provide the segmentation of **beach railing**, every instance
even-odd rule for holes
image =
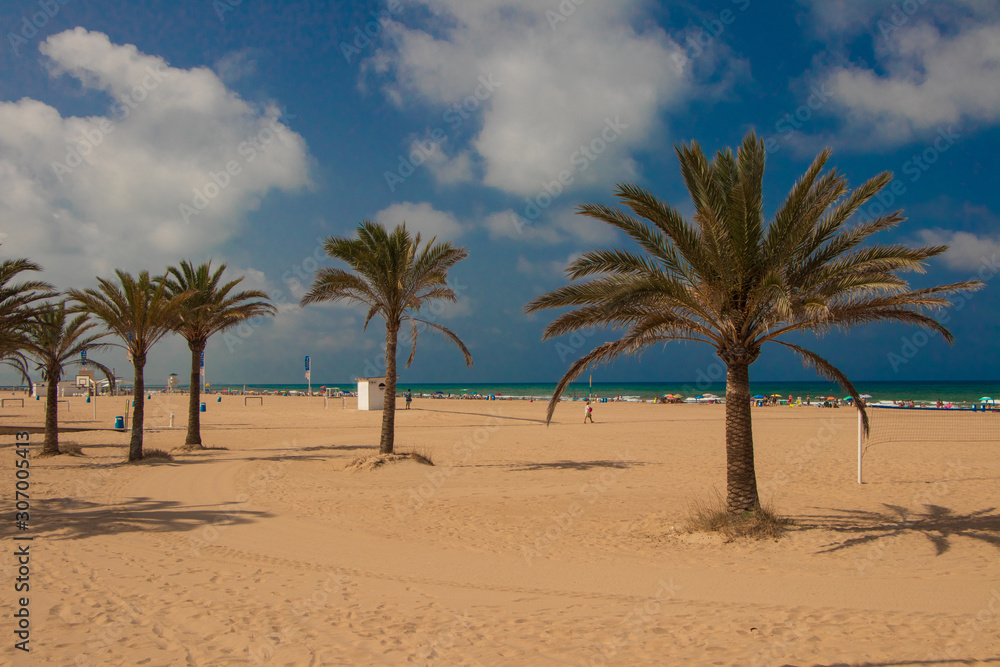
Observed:
[[[263,403],[263,396],[244,396],[244,405],[247,406],[249,400],[258,400],[261,407]]]
[[[24,398],[5,398],[0,400],[0,407],[7,407],[7,402],[9,401],[13,402],[14,401],[20,401],[20,407],[24,407]]]

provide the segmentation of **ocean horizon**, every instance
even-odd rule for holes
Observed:
[[[859,393],[872,395],[872,401],[891,400],[937,401],[977,403],[983,397],[1000,398],[1000,381],[859,381],[854,384]],[[621,397],[636,400],[652,400],[665,394],[678,394],[684,397],[695,397],[710,393],[724,398],[726,386],[724,382],[693,382],[594,382],[592,386],[585,382],[572,383],[562,395],[566,398],[593,396],[599,398]],[[415,395],[432,395],[438,392],[446,396],[473,395],[532,398],[539,400],[549,400],[556,386],[555,382],[509,383],[436,383],[408,382],[404,379],[397,383],[397,394],[410,389]],[[790,394],[793,398],[842,397],[848,396],[836,383],[819,381],[762,381],[751,383],[751,394],[768,396],[776,394],[786,398]],[[307,383],[244,384],[219,383],[209,385],[208,392],[225,391],[298,392],[307,392]],[[354,392],[357,387],[355,381],[327,382],[312,383],[313,392],[327,387]],[[150,390],[162,390],[163,386],[146,385]]]

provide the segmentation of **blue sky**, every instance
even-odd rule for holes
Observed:
[[[561,271],[577,252],[626,243],[617,232],[572,212],[582,201],[610,202],[615,182],[635,181],[687,213],[692,210],[678,173],[672,146],[694,138],[707,150],[736,145],[751,126],[770,140],[765,182],[768,211],[776,206],[819,149],[834,147],[832,162],[855,185],[886,169],[898,178],[883,205],[903,208],[910,220],[878,241],[952,244],[952,250],[912,279],[915,286],[984,276],[988,287],[952,310],[947,321],[958,339],[954,349],[904,327],[880,326],[807,342],[858,380],[995,379],[1000,369],[997,352],[1000,195],[995,171],[1000,119],[1000,9],[993,1],[893,2],[720,0],[711,2],[485,0],[349,3],[206,0],[120,3],[88,0],[7,0],[0,11],[0,255],[32,257],[58,287],[87,286],[116,269],[161,271],[180,260],[224,262],[251,287],[265,289],[279,302],[279,317],[211,340],[206,358],[210,382],[301,382],[303,355],[311,355],[316,384],[378,373],[382,328],[361,332],[364,313],[348,305],[297,307],[317,268],[334,265],[320,251],[320,238],[349,234],[363,218],[399,223],[468,247],[471,256],[452,271],[460,303],[429,314],[466,340],[477,363],[467,370],[457,349],[431,335],[422,336],[416,362],[402,377],[413,382],[554,381],[604,334],[541,343],[547,315],[527,317],[520,310],[532,297],[565,283]],[[595,381],[690,380],[713,364],[712,350],[674,344],[595,372]],[[808,379],[812,374],[775,346],[752,367],[752,377],[762,380]],[[152,382],[188,368],[186,344],[172,337],[155,348],[146,370]],[[128,366],[122,354],[95,354],[121,371]]]

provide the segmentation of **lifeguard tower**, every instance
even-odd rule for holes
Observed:
[[[385,377],[377,378],[357,378],[358,388],[358,410],[382,410],[384,406],[385,396]]]
[[[167,387],[167,392],[170,393],[177,391],[178,385],[178,376],[176,373],[172,373],[168,376]]]

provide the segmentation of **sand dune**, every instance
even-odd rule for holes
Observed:
[[[765,408],[754,410],[759,482],[778,510],[796,521],[791,533],[779,541],[723,543],[720,538],[682,530],[689,504],[724,488],[723,407],[598,404],[594,424],[583,425],[580,404],[561,405],[552,427],[543,425],[545,403],[419,400],[397,416],[397,447],[431,454],[435,467],[408,462],[369,472],[344,472],[349,460],[374,450],[381,416],[313,398],[269,398],[260,409],[228,396],[203,415],[205,443],[228,449],[178,455],[173,463],[122,465],[128,435],[106,430],[64,434],[87,456],[32,460],[32,650],[29,665],[643,664],[794,665],[995,664],[1000,661],[1000,450],[997,443],[884,444],[869,450],[865,485],[855,484],[855,412],[806,408]],[[125,399],[100,399],[96,423],[88,406],[75,398],[64,426],[109,426]],[[148,407],[149,426],[185,425],[186,396],[154,396]],[[41,424],[41,404],[0,411],[0,426]],[[183,430],[149,430],[145,446],[170,449],[183,443]],[[13,436],[2,436],[6,488],[13,488]],[[7,643],[2,664],[24,658]],[[11,557],[0,562],[6,582],[14,577]],[[2,507],[8,517],[14,502],[5,492]],[[15,532],[8,520],[0,528],[7,539]],[[13,637],[8,614],[3,636]]]

